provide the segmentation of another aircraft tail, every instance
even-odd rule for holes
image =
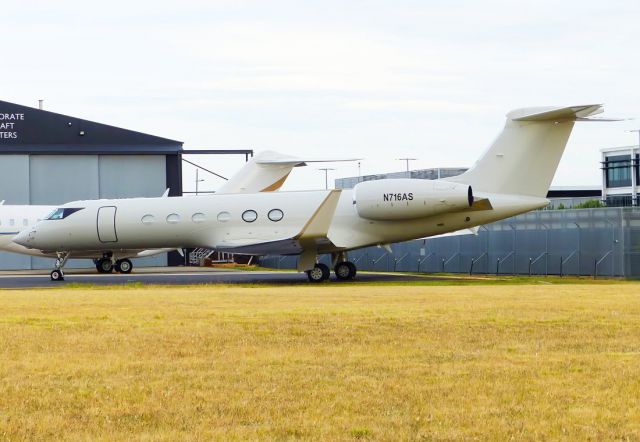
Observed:
[[[582,105],[584,106],[524,108],[512,111],[507,116],[507,121],[504,129],[482,157],[465,173],[447,180],[471,185],[475,192],[513,194],[540,197],[546,196],[573,127],[576,121],[599,121],[586,118],[603,111],[602,105]]]
[[[263,151],[254,156],[250,161],[215,192],[219,194],[240,193],[252,193],[276,191],[282,187],[294,167],[306,166],[307,163],[326,162],[356,161],[356,159],[346,158],[348,159],[322,158],[311,159],[305,158],[298,158],[271,151]]]

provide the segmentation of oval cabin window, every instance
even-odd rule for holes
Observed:
[[[226,222],[230,220],[231,216],[229,212],[223,211],[224,212],[220,212],[217,216],[217,220],[220,222]]]
[[[143,224],[148,225],[150,225],[154,223],[155,222],[155,218],[153,215],[147,214],[148,215],[144,215],[141,220]]]
[[[173,213],[173,214],[168,215],[166,219],[167,223],[172,224],[177,224],[180,220],[180,216],[177,214]]]
[[[205,215],[202,213],[195,213],[192,217],[192,221],[195,223],[201,223],[205,221]]]
[[[274,210],[269,211],[268,216],[269,220],[274,221],[272,222],[277,222],[283,219],[284,215],[283,211],[279,209],[272,209]]]
[[[250,223],[255,221],[256,220],[258,216],[256,211],[252,210],[246,210],[242,215],[242,219],[246,222]]]

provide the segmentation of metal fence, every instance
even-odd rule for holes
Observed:
[[[640,277],[640,208],[599,208],[593,209],[535,211],[481,227],[477,235],[461,235],[410,241],[391,245],[392,253],[388,253],[384,248],[372,247],[350,252],[349,259],[355,263],[359,270],[507,274],[619,276],[630,277]],[[295,268],[298,257],[284,257],[266,256],[261,259],[261,265],[276,268]],[[320,261],[329,264],[329,256],[323,256]]]

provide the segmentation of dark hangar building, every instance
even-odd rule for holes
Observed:
[[[182,167],[183,142],[120,128],[26,106],[0,101],[0,201],[5,200],[5,204],[34,205],[59,205],[73,200],[86,199],[140,197],[158,197],[170,188],[170,196],[182,196]],[[52,260],[8,253],[0,253],[0,269],[51,268]],[[165,265],[169,263],[166,253],[158,256],[138,260],[138,265]],[[80,261],[70,261],[70,267],[77,267]],[[81,266],[93,266],[90,260],[82,262]]]

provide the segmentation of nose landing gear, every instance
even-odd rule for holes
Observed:
[[[50,277],[52,281],[64,281],[64,275],[63,268],[71,253],[65,252],[58,252],[56,261],[55,266],[56,268],[50,273]]]

